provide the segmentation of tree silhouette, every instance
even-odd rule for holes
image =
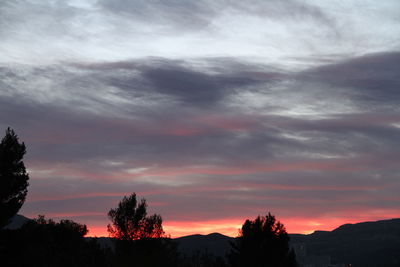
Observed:
[[[29,176],[22,160],[26,152],[26,148],[24,142],[20,143],[17,136],[13,130],[9,128],[7,128],[5,137],[2,140],[0,144],[0,229],[9,223],[9,220],[17,213],[24,203],[27,193],[27,189]]]
[[[162,219],[160,215],[156,214],[147,217],[147,207],[146,200],[142,199],[138,204],[136,197],[136,193],[132,193],[129,197],[124,196],[124,197],[116,209],[112,209],[107,213],[113,225],[109,224],[107,228],[111,236],[120,240],[136,240],[150,238],[159,238],[165,234],[162,227]]]
[[[264,217],[258,216],[254,221],[246,220],[242,227],[239,236],[235,242],[231,243],[232,249],[229,258],[232,266],[274,267],[292,267],[297,266],[296,263],[294,252],[289,249],[289,237],[283,224],[276,220],[274,216],[269,213]]]

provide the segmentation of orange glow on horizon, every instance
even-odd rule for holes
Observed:
[[[164,227],[164,231],[173,238],[175,238],[190,235],[199,234],[206,235],[212,233],[219,233],[224,235],[233,237],[237,236],[243,222],[241,219],[231,219],[233,220],[197,221],[176,221],[166,222]]]
[[[109,235],[107,231],[107,226],[105,225],[104,227],[100,226],[91,226],[93,227],[88,226],[88,230],[89,230],[88,234],[85,236],[90,237],[108,237]]]
[[[206,235],[212,233],[217,232],[225,235],[234,237],[238,235],[238,231],[242,224],[241,220],[219,220],[217,221],[173,221],[164,223],[163,227],[166,235],[172,237],[170,238],[175,238],[189,235],[200,234]],[[107,227],[97,226],[88,226],[89,230],[87,237],[108,237]]]
[[[239,230],[246,219],[240,218],[235,219],[219,220],[197,221],[173,221],[165,222],[163,227],[166,234],[172,238],[176,238],[189,235],[200,234],[205,235],[216,232],[227,236],[234,237],[238,236]],[[351,223],[357,223],[367,221],[372,221],[390,219],[400,216],[384,216],[384,218],[369,218],[371,219],[364,218],[360,220],[361,218],[346,219],[338,218],[316,218],[312,219],[308,218],[276,218],[283,223],[288,233],[293,234],[310,234],[317,230],[326,231],[331,231],[344,224]],[[87,236],[92,237],[109,237],[106,226],[97,226],[89,227],[89,232]]]

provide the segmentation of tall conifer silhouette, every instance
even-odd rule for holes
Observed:
[[[20,143],[18,137],[12,129],[8,128],[5,135],[0,144],[0,228],[2,228],[9,223],[10,219],[17,213],[24,203],[27,193],[28,181],[29,177],[24,164],[22,160],[26,152],[26,148],[24,142]]]

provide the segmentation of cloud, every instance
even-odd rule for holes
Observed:
[[[141,1],[113,1],[103,0],[98,3],[104,9],[118,14],[122,14],[132,19],[151,24],[161,24],[166,28],[171,25],[181,30],[186,28],[197,30],[207,28],[212,28],[215,20],[220,16],[226,15],[258,16],[261,18],[277,19],[278,20],[292,19],[298,21],[306,19],[315,20],[330,27],[334,27],[334,21],[328,15],[323,12],[322,8],[316,6],[308,3],[291,0],[292,1],[250,1],[245,4],[241,3],[234,3],[230,1],[210,1],[206,0],[198,1],[190,1],[183,3],[179,1],[153,1],[149,2]]]
[[[329,155],[337,157],[388,149],[397,143],[399,117],[396,111],[397,92],[385,83],[386,88],[378,89],[373,83],[390,80],[395,84],[398,75],[394,55],[377,54],[296,73],[279,71],[262,72],[259,67],[227,61],[218,61],[217,67],[207,68],[212,63],[205,61],[201,68],[189,63],[161,60],[111,63],[92,65],[39,67],[9,68],[3,67],[2,78],[3,125],[20,125],[22,132],[26,132],[34,144],[46,145],[46,150],[56,152],[60,157],[50,157],[57,160],[89,158],[96,155],[115,157],[119,155],[131,156],[140,161],[165,161],[166,153],[172,153],[181,160],[205,161],[211,158],[217,161],[225,159],[229,161],[263,159],[267,160],[279,157],[297,158]],[[339,75],[343,69],[353,69],[353,75]],[[110,146],[98,146],[102,143],[106,145],[109,140],[116,140],[117,144]],[[374,99],[376,106],[368,105],[370,99]],[[70,145],[58,151],[60,144]],[[242,155],[236,151],[252,151]],[[332,141],[340,145],[331,148]],[[383,93],[389,101],[380,98]],[[360,85],[360,78],[367,86]],[[373,113],[378,107],[381,113]],[[39,152],[35,157],[42,157]],[[366,62],[376,64],[370,66]]]
[[[2,39],[0,46],[3,52],[0,58],[1,63],[18,63],[40,65],[81,61],[94,62],[105,61],[112,62],[154,56],[172,59],[181,59],[205,57],[231,57],[244,58],[260,63],[268,62],[297,69],[319,64],[320,56],[332,60],[342,59],[350,55],[362,55],[367,53],[398,49],[399,43],[395,37],[398,33],[398,1],[393,1],[364,3],[361,10],[359,1],[351,1],[335,4],[318,1],[250,1],[245,4],[222,0],[216,1],[148,1],[91,1],[53,1],[19,0],[17,1],[3,1],[0,7],[1,25],[0,35]],[[307,58],[307,62],[299,58]]]
[[[216,13],[215,7],[212,2],[206,1],[188,1],[183,3],[179,1],[171,0],[173,1],[153,1],[149,2],[145,1],[124,1],[120,0],[114,1],[102,0],[98,2],[104,9],[115,13],[119,15],[121,14],[131,19],[139,21],[142,23],[163,25],[163,28],[167,28],[172,25],[177,28],[182,29],[189,26],[189,29],[206,27],[211,22],[212,18]]]
[[[28,146],[26,164],[31,174],[29,197],[22,211],[27,215],[43,213],[49,216],[75,218],[81,222],[106,226],[106,211],[132,191],[148,199],[152,212],[160,212],[173,230],[183,233],[182,222],[208,229],[215,223],[231,233],[227,223],[242,221],[271,210],[297,230],[296,222],[307,229],[328,221],[331,215],[343,223],[357,210],[370,215],[361,219],[398,216],[398,151],[400,126],[398,85],[399,77],[398,29],[397,3],[367,5],[361,11],[358,0],[337,4],[315,1],[251,1],[245,4],[222,1],[201,1],[184,3],[173,1],[21,1],[3,1],[0,5],[0,34],[2,38],[0,62],[0,128],[11,126]],[[307,216],[315,224],[307,225]]]

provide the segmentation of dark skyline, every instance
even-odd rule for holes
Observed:
[[[281,219],[289,232],[309,232],[319,229],[330,230],[345,223],[400,217],[400,161],[400,2],[396,1],[269,1],[154,1],[90,0],[84,1],[4,0],[0,5],[0,131],[12,127],[27,147],[26,164],[31,177],[27,199],[20,213],[31,218],[41,214],[54,219],[71,219],[87,224],[91,235],[106,235],[107,213],[124,196],[134,192],[147,199],[150,213],[161,213],[165,230],[173,236],[215,232],[234,236],[244,220],[269,211]]]

